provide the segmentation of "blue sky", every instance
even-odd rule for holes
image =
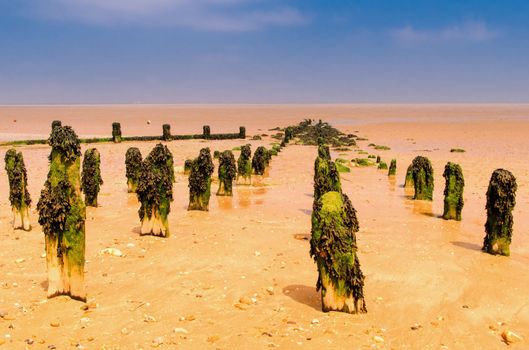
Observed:
[[[0,0],[0,104],[137,103],[353,103],[376,102],[529,102],[529,1],[517,0],[246,0]]]

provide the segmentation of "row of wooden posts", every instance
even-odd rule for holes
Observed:
[[[340,178],[336,165],[331,159],[328,147],[320,144],[315,164],[314,183],[314,197],[310,249],[310,253],[317,265],[318,273],[317,289],[321,291],[323,311],[338,311],[352,313],[363,313],[367,311],[363,293],[364,279],[357,253],[356,234],[360,229],[355,209],[346,194],[342,192]],[[482,250],[490,254],[509,255],[512,235],[513,218],[512,211],[515,205],[515,198],[517,187],[516,180],[512,173],[503,169],[497,169],[492,174],[487,192],[487,219],[485,225],[485,236]],[[447,162],[443,175],[445,181],[443,218],[449,220],[462,220],[464,180],[462,169],[458,164]],[[429,159],[418,155],[408,167],[405,180],[405,187],[414,190],[413,200],[432,201],[434,185],[433,168]],[[396,160],[392,160],[388,175],[393,177],[396,172]]]
[[[97,197],[103,181],[100,169],[100,154],[96,148],[86,149],[81,169],[81,154],[80,141],[73,129],[54,122],[48,142],[52,148],[49,158],[50,168],[37,205],[39,216],[38,221],[45,235],[46,258],[48,273],[48,297],[59,295],[70,295],[73,299],[86,300],[84,285],[85,237],[85,206],[97,206]],[[168,216],[173,198],[173,184],[175,180],[173,155],[167,147],[161,143],[156,145],[144,160],[138,148],[132,147],[127,150],[125,160],[128,191],[136,194],[140,203],[139,215],[142,235],[169,236]],[[214,153],[219,160],[218,174],[219,184],[217,196],[232,196],[234,180],[241,185],[251,185],[252,174],[263,175],[270,162],[273,155],[277,155],[289,141],[289,137],[285,136],[281,145],[274,145],[270,150],[261,145],[256,149],[252,158],[251,145],[243,145],[237,163],[231,150]],[[13,227],[30,231],[29,210],[31,200],[27,187],[27,174],[22,153],[10,148],[5,154],[5,166],[8,176],[10,188],[10,201],[14,216]],[[211,192],[211,177],[214,171],[212,156],[209,148],[202,148],[197,158],[186,162],[185,171],[189,176],[189,203],[188,210],[208,211]]]
[[[71,127],[55,125],[48,142],[52,147],[49,172],[37,206],[39,221],[45,235],[46,257],[48,273],[48,297],[64,294],[85,301],[86,295],[84,288],[85,205],[97,205],[97,196],[101,183],[99,152],[92,148],[86,151],[81,171],[79,139]],[[317,289],[321,290],[323,311],[341,311],[351,313],[367,312],[363,291],[364,279],[357,253],[356,233],[360,229],[356,211],[348,197],[342,190],[340,176],[335,163],[331,158],[328,146],[320,144],[314,167],[314,195],[310,250],[318,269]],[[138,148],[131,147],[127,150],[125,163],[128,191],[136,193],[140,204],[141,234],[151,234],[165,237],[169,235],[168,215],[170,211],[174,173],[173,156],[165,145],[157,144],[144,160]],[[487,217],[483,250],[492,254],[508,255],[512,235],[513,215],[517,187],[515,177],[508,170],[498,169],[493,172],[487,193]],[[291,140],[291,132],[285,132],[283,142],[269,151],[263,147],[257,148],[252,159],[250,145],[243,146],[236,164],[232,151],[219,152],[219,187],[216,195],[232,195],[233,181],[249,185],[252,173],[262,175],[274,155]],[[14,226],[30,229],[28,209],[31,203],[27,187],[27,177],[22,154],[12,149],[6,152],[5,158],[10,187],[10,199],[14,214]],[[214,170],[211,154],[209,148],[202,148],[198,157],[186,163],[185,172],[189,174],[189,210],[208,210],[211,187],[211,176]],[[444,219],[458,220],[462,219],[464,181],[462,169],[459,165],[450,162],[445,166]],[[406,171],[405,187],[414,189],[414,200],[433,200],[434,177],[431,162],[425,157],[417,156]],[[393,159],[388,172],[389,176],[395,176],[397,164]]]

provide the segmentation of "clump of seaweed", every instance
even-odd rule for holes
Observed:
[[[387,164],[383,161],[380,161],[377,168],[380,170],[387,170],[388,168]]]
[[[425,157],[421,156],[417,156],[412,163],[412,173],[413,181],[415,192],[413,199],[418,200],[425,200],[432,201],[433,199],[434,180],[433,173],[433,168],[429,159]]]
[[[449,151],[452,153],[462,153],[467,152],[463,149],[459,148],[453,148]]]
[[[214,171],[214,167],[211,156],[210,149],[208,148],[204,148],[200,150],[199,156],[195,159],[193,161],[189,178],[189,203],[188,210],[194,210],[209,211],[209,203],[211,191],[211,176]]]
[[[289,127],[285,129],[285,138],[282,140],[287,142],[294,138],[298,138],[300,144],[309,145],[319,145],[318,139],[322,139],[320,141],[333,147],[348,147],[357,145],[354,136],[355,135],[346,135],[332,126],[328,123],[321,120],[317,121],[310,119],[305,119],[297,125]]]
[[[237,162],[237,183],[243,185],[250,185],[251,183],[252,164],[251,155],[251,148],[250,144],[241,146],[241,152]]]
[[[498,169],[493,172],[491,177],[487,193],[487,202],[486,206],[487,214],[487,220],[485,226],[486,236],[485,236],[482,250],[491,254],[497,254],[506,256],[510,256],[510,245],[512,238],[513,217],[512,212],[516,203],[516,196],[517,186],[516,179],[512,173],[507,170],[502,169]]]
[[[349,173],[351,171],[350,168],[343,163],[336,161],[335,160],[336,169],[337,169],[339,173]]]
[[[85,205],[81,196],[80,161],[81,152],[79,138],[70,126],[57,126],[53,128],[48,142],[52,149],[50,156],[50,169],[39,200],[37,206],[39,214],[39,223],[42,227],[45,236],[46,258],[48,274],[48,297],[53,297],[59,295],[68,295],[75,299],[86,301],[84,285],[85,244]]]
[[[376,164],[369,159],[367,158],[356,158],[351,160],[359,167],[363,167],[372,166]]]
[[[163,131],[162,135],[162,139],[165,141],[169,141],[172,139],[171,132],[171,128],[170,124],[163,124],[162,127],[162,131]]]
[[[14,149],[9,149],[5,155],[5,168],[8,178],[10,193],[9,198],[13,214],[13,229],[22,229],[29,232],[31,229],[31,225],[29,219],[29,208],[31,205],[31,200],[30,195],[27,189],[27,174],[22,153],[18,152]]]
[[[174,165],[173,156],[169,149],[164,144],[157,144],[143,162],[139,182],[136,191],[138,200],[141,204],[138,214],[141,221],[141,234],[168,237],[170,233],[169,229],[168,216],[170,212],[170,204],[173,200]]]
[[[237,173],[235,157],[231,151],[227,150],[220,154],[219,161],[218,175],[219,179],[219,188],[216,194],[219,196],[233,196],[233,181],[236,177]]]
[[[215,159],[219,159],[219,158],[221,154],[221,152],[217,150],[216,149],[213,153],[213,158]]]
[[[186,159],[184,163],[184,173],[185,175],[189,175],[190,174],[193,162],[194,161],[190,159]]]
[[[82,167],[81,184],[81,189],[85,195],[85,202],[87,206],[97,207],[97,200],[100,187],[103,183],[101,175],[100,166],[100,155],[97,149],[91,148],[85,151]]]
[[[312,216],[312,225],[310,247],[310,254],[316,262],[319,274],[317,284],[317,290],[321,291],[323,312],[336,311],[345,312],[354,314],[367,312],[363,293],[364,279],[357,253],[356,233],[359,229],[356,211],[347,196],[337,191],[325,192],[314,204]]]
[[[253,170],[256,175],[263,175],[267,165],[269,159],[268,158],[268,152],[265,147],[261,146],[259,146],[256,150],[253,156],[252,161],[252,166]]]
[[[127,187],[129,193],[135,193],[138,185],[141,174],[142,166],[143,161],[141,153],[139,149],[135,147],[131,147],[126,151],[125,161],[126,169]]]
[[[318,155],[315,161],[314,168],[314,200],[315,202],[325,193],[332,191],[341,192],[341,187],[340,176],[337,168],[337,164],[331,160],[330,152],[328,146],[321,144],[318,147]]]
[[[52,121],[52,122],[51,126],[52,132],[55,127],[60,127],[62,126],[62,122],[59,120],[56,120]]]
[[[397,167],[397,163],[396,159],[392,159],[390,163],[390,166],[388,172],[388,176],[395,176],[396,174]]]
[[[409,166],[407,169],[405,178],[404,187],[408,189],[414,188],[413,171],[413,163],[409,165]]]
[[[461,215],[464,203],[463,195],[464,185],[465,186],[462,168],[457,164],[448,162],[445,167],[443,175],[445,179],[444,200],[444,207],[443,218],[447,220],[454,220],[461,221],[462,216]]]
[[[252,136],[251,140],[258,141],[258,140],[262,140],[262,137],[259,135],[256,135]]]
[[[119,122],[113,122],[112,125],[112,139],[114,143],[119,143],[122,141],[122,137],[121,126]]]

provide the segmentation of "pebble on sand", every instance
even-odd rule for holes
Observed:
[[[507,345],[523,340],[520,336],[513,332],[508,330],[502,332],[501,336],[503,340]]]

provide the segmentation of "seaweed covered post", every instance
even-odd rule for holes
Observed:
[[[62,126],[62,122],[59,120],[56,120],[52,121],[52,122],[51,126],[52,132],[55,127],[59,127]]]
[[[243,185],[250,185],[251,183],[252,164],[251,155],[251,148],[250,144],[241,146],[241,150],[240,155],[237,162],[237,183]]]
[[[190,174],[193,162],[194,161],[190,159],[186,159],[184,165],[184,173],[185,175],[189,175]]]
[[[169,141],[172,139],[171,132],[171,128],[170,124],[163,124],[162,128],[163,130],[162,139],[165,141]]]
[[[211,135],[210,126],[208,125],[204,125],[203,128],[203,138],[205,139],[209,139]]]
[[[395,176],[396,174],[397,167],[397,163],[396,159],[392,159],[390,163],[390,166],[388,172],[388,176]]]
[[[448,162],[445,167],[443,175],[445,179],[444,200],[444,207],[443,218],[447,220],[454,220],[461,221],[461,214],[464,203],[463,197],[464,183],[464,179],[462,169],[459,164]]]
[[[44,231],[48,277],[48,297],[53,297],[59,295],[68,295],[75,299],[85,301],[86,297],[84,285],[85,245],[85,206],[81,194],[80,163],[81,152],[79,139],[73,129],[68,126],[54,128],[48,141],[52,148],[49,158],[50,162],[50,169],[37,206],[39,214],[39,221]]]
[[[364,279],[357,253],[356,234],[359,229],[359,225],[354,208],[346,195],[335,191],[331,191],[324,194],[314,203],[312,217],[312,225],[310,247],[310,254],[316,262],[319,274],[317,284],[317,291],[321,290],[323,312],[336,311],[345,312],[354,314],[367,312],[366,306],[363,294]]]
[[[246,138],[246,128],[244,126],[240,126],[239,131],[239,138],[244,139]]]
[[[406,189],[410,189],[414,188],[413,171],[413,164],[410,164],[408,168],[407,169],[406,173],[404,186]]]
[[[417,156],[412,163],[412,174],[415,192],[413,200],[425,200],[432,201],[433,199],[434,180],[433,173],[433,168],[429,159],[425,157],[421,156]]]
[[[263,175],[266,168],[267,162],[268,157],[266,148],[262,146],[259,146],[256,150],[252,159],[252,166],[253,170],[256,175]]]
[[[13,228],[28,231],[31,229],[29,218],[29,208],[31,204],[31,200],[30,195],[27,189],[27,174],[22,153],[18,152],[14,149],[9,149],[5,155],[5,168],[8,178],[10,193],[9,198],[11,205],[14,219],[13,220]]]
[[[487,214],[487,220],[485,226],[486,233],[482,250],[491,254],[497,254],[506,256],[510,256],[510,245],[512,237],[513,217],[512,212],[516,203],[515,199],[516,195],[517,187],[516,179],[512,173],[503,169],[498,169],[493,172],[490,180],[487,195],[487,202],[486,206]]]
[[[169,149],[162,144],[157,144],[143,162],[142,169],[138,185],[136,190],[137,196],[141,206],[138,212],[141,222],[141,234],[168,237],[170,233],[169,231],[168,216],[170,212],[170,204],[173,200],[173,179],[174,175],[173,162],[173,157]]]
[[[112,125],[112,138],[114,143],[120,143],[122,139],[121,126],[119,122],[113,122]]]
[[[193,161],[189,178],[189,201],[188,210],[194,210],[209,211],[209,203],[211,191],[211,176],[214,171],[214,167],[211,156],[210,149],[208,148],[204,148],[200,150],[199,156],[195,159]]]
[[[217,150],[215,150],[213,154],[213,158],[215,159],[219,159],[219,158],[221,154],[221,152]]]
[[[135,147],[130,147],[126,153],[125,160],[126,170],[127,184],[127,188],[129,193],[135,193],[138,185],[141,174],[142,166],[142,157],[141,153],[139,149]]]
[[[100,187],[103,183],[101,175],[100,166],[100,155],[98,150],[94,148],[90,148],[85,151],[82,167],[81,182],[81,189],[85,195],[85,202],[86,206],[97,207],[97,199]]]
[[[285,144],[288,144],[293,137],[293,127],[288,126],[290,127],[285,128],[284,136],[283,140]]]
[[[321,144],[318,147],[318,156],[315,161],[314,168],[314,202],[317,202],[323,194],[330,191],[341,192],[341,187],[340,176],[335,163],[331,159],[329,148],[328,146]]]
[[[235,158],[233,154],[230,150],[226,150],[220,154],[219,161],[218,178],[219,176],[219,188],[216,194],[218,196],[232,196],[232,191],[233,181],[237,175],[236,164]]]

